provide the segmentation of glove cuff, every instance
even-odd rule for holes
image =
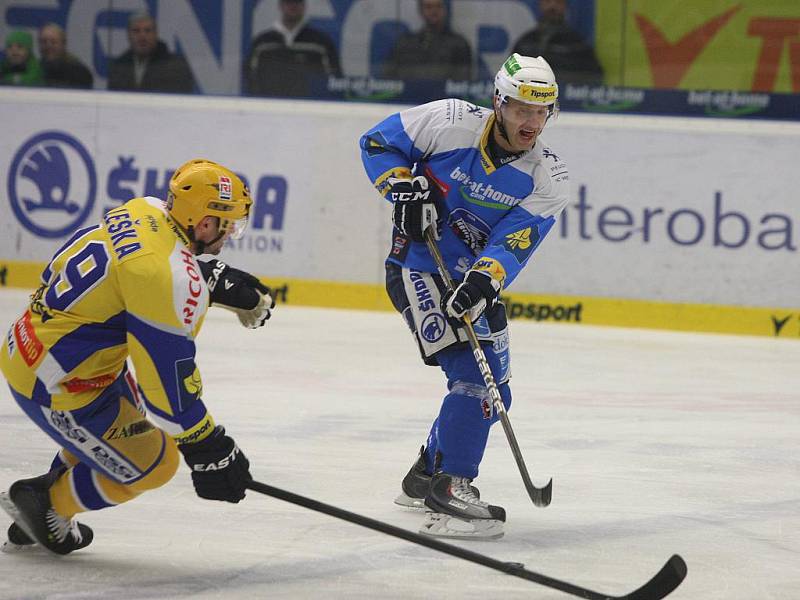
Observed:
[[[213,431],[207,436],[198,441],[178,445],[178,448],[186,459],[190,456],[196,453],[215,449],[222,446],[225,442],[225,428],[217,424]]]
[[[500,282],[496,280],[488,273],[484,271],[474,270],[470,270],[467,274],[465,281],[476,286],[487,300],[492,301],[499,295],[502,288]]]

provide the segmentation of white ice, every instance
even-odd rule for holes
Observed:
[[[457,542],[462,546],[498,559],[525,563],[527,569],[608,594],[625,594],[645,582],[674,552],[683,555],[690,569],[687,579],[670,598],[712,600],[800,598],[800,400],[798,393],[800,341],[512,322],[514,406],[510,418],[535,483],[554,477],[553,503],[537,509],[528,498],[501,428],[493,429],[478,483],[484,498],[507,507],[506,537],[494,542]],[[271,599],[559,599],[569,595],[253,492],[240,505],[203,501],[194,495],[185,465],[172,482],[127,504],[82,517],[96,531],[91,547],[61,559],[42,551],[0,556],[0,599]],[[439,370],[422,365],[406,328],[397,314],[280,307],[265,328],[243,330],[231,314],[212,308],[198,343],[205,398],[218,422],[224,424],[250,458],[254,476],[263,482],[414,531],[422,518],[391,503],[439,405],[445,383]],[[6,489],[14,480],[43,472],[55,451],[53,443],[22,414],[3,385],[0,389],[0,488]],[[9,290],[0,293],[0,321],[9,324],[24,307],[25,293]],[[9,522],[0,514],[0,530]]]

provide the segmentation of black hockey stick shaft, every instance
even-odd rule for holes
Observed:
[[[644,585],[632,593],[622,596],[614,596],[597,592],[525,569],[523,563],[505,562],[417,533],[287,491],[256,481],[252,481],[247,485],[250,490],[319,512],[395,537],[514,576],[588,600],[658,600],[665,597],[679,585],[686,575],[686,566],[681,556],[673,555],[656,575]]]
[[[495,380],[468,315],[464,315],[463,319],[466,332],[473,353],[496,412],[501,423],[526,489],[535,506],[544,507],[550,505],[552,494],[552,479],[542,488],[535,486],[531,479]],[[424,233],[425,242],[437,266],[438,271],[449,289],[454,290],[455,284],[448,271],[435,239],[432,227],[428,227]]]

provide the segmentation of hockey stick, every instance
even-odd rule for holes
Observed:
[[[494,408],[502,425],[527,491],[534,504],[540,507],[545,507],[550,504],[552,493],[552,479],[542,488],[536,487],[531,480],[499,391],[485,355],[481,347],[469,317],[465,315],[463,319],[469,342],[488,391]],[[435,239],[433,231],[429,226],[424,233],[425,241],[441,276],[450,290],[455,290],[455,284],[448,271]]]
[[[658,600],[667,596],[684,580],[688,567],[679,555],[673,555],[655,576],[638,589],[624,596],[614,596],[597,592],[541,574],[525,569],[523,563],[505,562],[420,534],[287,491],[256,481],[251,481],[247,486],[250,490],[319,512],[447,554],[517,577],[582,598],[590,600]]]

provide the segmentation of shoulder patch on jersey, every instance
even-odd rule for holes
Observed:
[[[542,150],[542,154],[543,158],[549,158],[553,160],[555,162],[559,162],[559,158],[550,148],[546,147],[545,146]]]
[[[367,155],[371,157],[381,154],[387,151],[387,142],[383,134],[378,131],[376,131],[369,134],[363,142],[363,148]]]
[[[411,180],[413,176],[410,168],[403,166],[399,166],[391,169],[382,174],[375,180],[374,185],[381,195],[383,195],[387,192],[390,185],[390,179],[404,179]]]
[[[506,235],[503,244],[506,250],[510,252],[516,259],[518,263],[522,264],[531,253],[536,246],[539,240],[539,232],[531,227],[526,228]]]
[[[199,371],[193,359],[191,358],[177,360],[175,363],[175,373],[180,412],[185,412],[191,404],[201,397],[202,393],[202,383]]]

